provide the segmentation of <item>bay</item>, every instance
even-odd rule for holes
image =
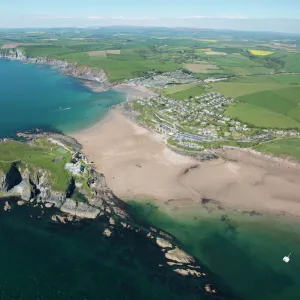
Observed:
[[[58,71],[45,66],[30,64],[24,64],[17,61],[0,60],[0,137],[14,136],[17,131],[21,131],[30,130],[36,128],[47,130],[70,132],[76,131],[90,126],[103,118],[108,111],[110,106],[120,103],[126,99],[125,95],[119,92],[111,90],[100,93],[96,93],[87,88],[77,80],[68,76],[61,76]]]

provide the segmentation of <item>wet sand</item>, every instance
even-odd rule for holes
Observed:
[[[242,210],[248,210],[269,211],[280,214],[285,213],[300,216],[300,168],[291,164],[274,160],[245,151],[234,149],[219,150],[220,159],[209,162],[200,162],[188,157],[182,156],[173,152],[167,148],[161,136],[142,127],[117,111],[112,111],[105,120],[96,124],[91,128],[72,135],[83,145],[83,150],[95,164],[96,168],[105,174],[108,185],[118,197],[127,200],[141,200],[150,199],[172,210],[203,208],[203,203],[209,203],[219,207],[227,207]]]
[[[154,94],[154,93],[145,87],[132,84],[119,84],[115,86],[114,85],[113,89],[126,94],[128,100],[138,99],[141,98],[145,98],[149,97]]]

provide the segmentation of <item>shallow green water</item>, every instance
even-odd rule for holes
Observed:
[[[104,238],[103,233],[104,225],[101,220],[86,222],[80,227],[75,227],[71,225],[58,225],[50,222],[51,210],[46,210],[46,216],[40,220],[35,219],[40,213],[38,208],[22,207],[15,208],[10,212],[5,212],[0,208],[0,243],[1,247],[0,256],[0,300],[31,300],[35,299],[56,300],[110,300],[114,299],[134,300],[167,299],[182,300],[217,299],[205,295],[201,291],[204,279],[185,278],[176,274],[167,266],[162,251],[143,234],[119,228],[111,238]]]
[[[16,132],[36,128],[57,130],[66,132],[75,131],[90,126],[104,116],[112,105],[117,104],[125,100],[125,96],[121,93],[114,91],[109,91],[101,93],[95,93],[91,91],[76,80],[67,76],[61,76],[57,71],[45,66],[39,66],[32,64],[23,64],[16,61],[0,60],[0,137],[13,136]]]
[[[239,298],[247,300],[286,300],[299,299],[300,291],[300,228],[299,223],[282,217],[278,219],[272,217],[241,215],[240,213],[228,212],[195,213],[198,217],[192,215],[182,216],[173,213],[172,217],[150,206],[134,203],[134,210],[141,218],[147,220],[155,226],[159,227],[174,235],[187,249],[223,280],[217,284],[222,286],[224,280]],[[292,252],[290,264],[283,263],[282,258]],[[227,218],[221,218],[226,213]]]

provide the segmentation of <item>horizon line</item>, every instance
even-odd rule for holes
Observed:
[[[69,29],[73,28],[80,29],[88,29],[109,28],[113,27],[134,28],[166,28],[175,30],[178,29],[186,29],[204,31],[202,30],[215,31],[219,31],[242,32],[265,33],[288,34],[293,35],[300,36],[300,33],[285,32],[281,32],[268,30],[250,30],[226,29],[227,28],[222,29],[220,28],[218,29],[202,27],[188,26],[166,26],[144,25],[138,25],[117,24],[113,25],[98,25],[76,26],[75,25],[69,26],[43,26],[39,27],[35,26],[13,27],[1,27],[1,24],[0,26],[0,30],[5,30],[28,29]]]

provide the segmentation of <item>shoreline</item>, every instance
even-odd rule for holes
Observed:
[[[92,67],[86,66],[81,66],[75,63],[70,63],[66,61],[52,58],[44,57],[33,58],[29,57],[25,57],[22,53],[16,50],[5,54],[0,54],[0,59],[3,59],[13,61],[18,61],[25,64],[31,64],[42,65],[47,66],[60,72],[60,75],[64,76],[64,75],[73,77],[80,82],[86,87],[95,93],[104,92],[111,90],[117,91],[125,94],[128,100],[133,100],[133,99],[149,97],[155,93],[144,87],[132,84],[119,82],[115,83],[111,83],[107,75],[103,69],[99,68]]]
[[[227,208],[245,211],[262,211],[274,213],[278,215],[289,214],[299,217],[300,213],[298,195],[300,191],[300,175],[284,161],[273,161],[266,157],[238,149],[225,149],[221,150],[225,156],[211,161],[203,162],[190,157],[180,155],[167,148],[161,136],[144,128],[122,113],[117,109],[113,109],[105,118],[88,129],[71,135],[83,146],[84,153],[95,163],[95,167],[106,175],[108,185],[120,199],[128,200],[136,200],[151,199],[156,204],[164,206],[168,203],[169,211],[194,209],[203,210],[203,202],[208,200],[213,207],[222,209]]]
[[[298,169],[299,165],[284,159],[273,157],[253,150],[228,147],[216,151],[217,154],[222,154],[218,159],[202,162],[194,158],[180,154],[166,145],[162,136],[146,128],[140,124],[131,116],[126,115],[114,106],[104,118],[88,128],[74,132],[65,132],[66,136],[74,137],[83,146],[83,150],[95,164],[98,170],[108,175],[108,184],[119,198],[127,200],[151,199],[160,204],[172,203],[170,210],[183,206],[199,205],[200,210],[203,199],[208,199],[218,207],[238,207],[242,209],[274,210],[278,213],[286,212],[300,216],[300,210],[297,206],[296,194],[300,192],[294,183],[300,183],[300,176],[296,174],[290,174],[289,166]],[[24,63],[33,63],[50,66],[61,71],[63,75],[71,76],[82,82],[83,78],[76,65],[54,59],[41,58],[35,59],[7,57],[7,59],[18,60]],[[117,84],[114,86],[110,85],[109,88],[125,93],[128,100],[143,96],[150,96],[152,92],[144,87],[140,87],[130,84]],[[246,170],[253,168],[263,183],[267,176],[268,182],[268,189],[260,188],[264,186],[250,174],[238,174],[241,167]],[[290,189],[285,200],[283,191],[279,191],[276,181]],[[237,197],[244,198],[245,191],[254,198],[258,197],[260,199],[243,201]],[[283,179],[274,173],[279,172],[273,168],[289,173]],[[91,72],[92,68],[84,68],[86,76],[95,76]],[[84,77],[85,82],[100,82],[97,80]],[[116,132],[125,130],[126,134],[115,137]],[[117,151],[109,151],[110,143],[112,147],[118,147]],[[106,160],[117,158],[110,166]],[[122,144],[127,145],[129,151],[122,153],[124,150]],[[272,185],[276,188],[276,196],[272,195]],[[245,185],[241,184],[239,177],[246,181]],[[123,173],[122,168],[126,170],[128,177]],[[222,179],[217,173],[224,174]],[[204,182],[197,182],[198,177]],[[98,145],[99,152],[94,149]],[[152,178],[157,178],[151,184]],[[284,202],[289,206],[289,208],[285,207]],[[267,174],[271,168],[271,175]],[[250,177],[253,182],[248,182]],[[251,162],[250,156],[254,157]],[[215,182],[216,188],[212,187]],[[257,191],[250,190],[251,187]],[[264,171],[259,171],[260,167]]]

